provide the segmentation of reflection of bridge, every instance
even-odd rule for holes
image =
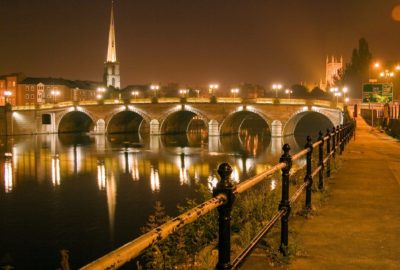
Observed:
[[[182,133],[186,133],[191,125],[201,126],[207,130],[210,136],[238,133],[239,129],[248,121],[252,121],[258,126],[263,126],[271,131],[272,136],[292,135],[298,123],[304,116],[322,118],[331,125],[337,125],[342,123],[342,115],[339,108],[332,106],[331,102],[318,100],[280,100],[280,104],[274,104],[273,99],[262,99],[252,100],[246,103],[240,103],[235,100],[221,100],[216,103],[212,103],[202,99],[190,99],[183,103],[178,99],[164,99],[155,104],[151,103],[150,100],[137,100],[127,103],[117,100],[100,104],[96,102],[68,103],[52,105],[46,105],[39,107],[14,107],[7,119],[8,134],[32,134],[51,133],[88,132],[96,134],[115,133],[148,133],[152,135]]]

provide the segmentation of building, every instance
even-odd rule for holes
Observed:
[[[325,81],[321,80],[320,84],[320,88],[325,90],[329,87],[334,85],[335,81],[335,80],[338,76],[340,71],[343,67],[343,59],[341,56],[339,61],[339,59],[332,56],[331,61],[327,55],[326,62],[326,70]]]
[[[15,73],[8,75],[0,76],[0,106],[4,106],[6,102],[12,104],[10,105],[14,106],[17,104],[17,92],[18,82],[24,78],[24,75],[20,73]]]
[[[121,85],[120,80],[120,66],[118,60],[117,62],[116,47],[115,31],[114,22],[114,16],[113,3],[112,1],[111,11],[110,26],[109,31],[108,48],[106,61],[104,65],[104,72],[103,79],[104,83],[107,87],[111,87],[116,89],[120,89]]]
[[[96,100],[96,89],[102,84],[100,83],[85,81],[75,81],[59,78],[39,78],[27,77],[18,84],[16,96],[16,105],[38,105],[48,103],[55,103],[69,101]]]

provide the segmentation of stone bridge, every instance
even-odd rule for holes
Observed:
[[[341,109],[329,101],[313,100],[281,100],[277,102],[271,99],[260,99],[244,102],[232,99],[224,101],[219,100],[215,103],[211,103],[206,100],[196,99],[191,100],[165,99],[152,104],[149,100],[136,100],[128,102],[117,100],[100,103],[96,101],[90,102],[55,104],[49,104],[38,107],[13,107],[8,120],[9,134],[34,134],[53,133],[86,132],[94,134],[129,133],[137,133],[154,135],[184,133],[193,125],[207,129],[209,136],[214,136],[238,133],[240,128],[246,125],[247,121],[251,120],[256,128],[267,129],[271,132],[272,136],[279,137],[293,134],[299,122],[304,116],[322,118],[332,126],[341,124],[343,120]]]

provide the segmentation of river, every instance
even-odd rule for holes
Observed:
[[[1,137],[0,154],[1,183],[0,192],[1,233],[0,240],[0,266],[11,265],[18,269],[55,269],[59,267],[60,258],[59,251],[64,248],[69,251],[71,268],[76,269],[140,235],[140,228],[145,225],[156,201],[161,201],[170,217],[178,214],[176,206],[185,202],[186,198],[198,198],[196,191],[196,183],[203,183],[211,189],[217,180],[216,169],[221,162],[229,162],[233,167],[232,181],[239,182],[262,171],[279,160],[283,139],[259,135],[251,135],[246,131],[242,131],[240,135],[208,138],[200,132],[191,132],[187,135],[179,136],[159,136],[145,137],[121,135],[108,136],[72,135],[57,135],[18,136],[6,139]],[[300,148],[294,137],[286,137],[283,141],[291,144],[293,154]]]

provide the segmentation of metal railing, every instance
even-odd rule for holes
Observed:
[[[116,269],[135,258],[148,248],[164,239],[181,228],[217,208],[219,213],[218,262],[215,269],[235,269],[241,265],[258,243],[280,219],[281,223],[281,237],[279,249],[286,256],[289,242],[289,218],[292,205],[299,199],[301,194],[305,191],[305,211],[311,211],[313,178],[318,175],[318,189],[322,190],[324,186],[324,176],[329,177],[331,173],[331,160],[335,158],[337,153],[342,154],[345,147],[355,133],[355,121],[346,124],[328,129],[324,137],[321,131],[317,140],[314,144],[308,135],[305,149],[292,156],[290,154],[290,147],[287,143],[283,147],[283,154],[277,164],[268,170],[249,179],[235,186],[231,181],[230,176],[233,168],[227,163],[221,164],[218,169],[218,173],[221,179],[213,191],[213,198],[193,208],[158,227],[81,268],[82,269]],[[278,210],[267,223],[233,261],[231,261],[231,212],[236,197],[280,170],[282,171],[282,194]],[[293,162],[306,156],[306,172],[303,184],[289,197],[289,177]],[[318,149],[317,167],[312,171],[313,163],[312,153],[314,149]]]

